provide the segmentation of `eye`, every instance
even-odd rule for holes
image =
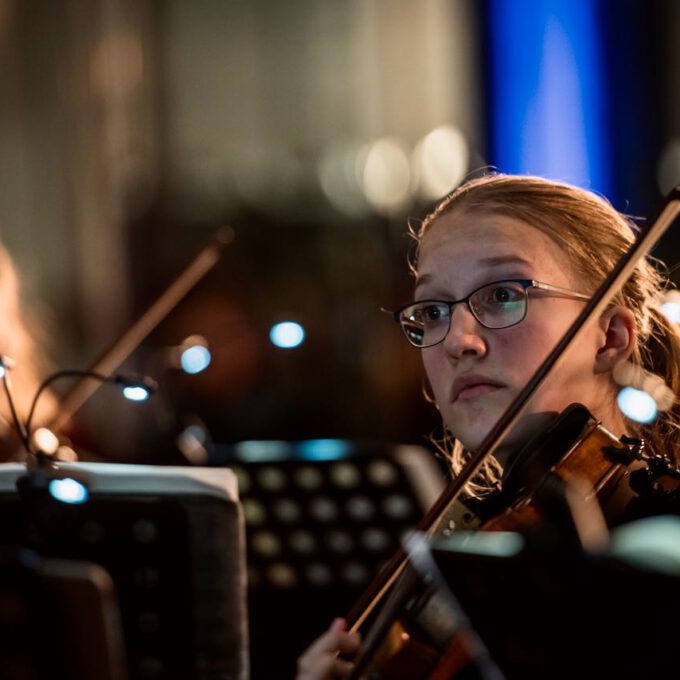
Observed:
[[[502,285],[495,285],[488,288],[487,291],[486,300],[490,303],[504,305],[517,302],[522,300],[524,296],[524,291],[521,286],[509,284],[504,284]]]
[[[446,305],[429,302],[414,305],[409,316],[414,322],[422,324],[428,324],[435,323],[448,316],[448,309]]]
[[[436,305],[426,305],[422,310],[422,315],[424,319],[430,321],[434,321],[439,320],[442,316],[442,311],[440,306]]]
[[[511,299],[511,291],[506,287],[497,287],[491,291],[491,297],[494,302],[503,303],[509,302]]]

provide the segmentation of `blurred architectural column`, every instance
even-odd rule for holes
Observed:
[[[63,0],[56,4],[50,0],[0,0],[0,143],[4,151],[0,159],[0,226],[3,238],[40,295],[55,312],[53,350],[59,363],[83,362],[101,351],[130,321],[130,291],[126,225],[152,191],[157,171],[153,100],[156,86],[148,53],[156,53],[151,0]]]
[[[131,297],[126,225],[149,197],[156,180],[156,154],[153,97],[154,90],[149,57],[151,3],[134,0],[69,0],[67,16],[69,35],[63,82],[68,120],[69,171],[72,191],[73,226],[78,245],[78,275],[83,324],[89,342],[95,347],[105,348],[129,324]]]

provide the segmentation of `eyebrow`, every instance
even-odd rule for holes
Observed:
[[[502,255],[500,256],[495,256],[482,258],[479,260],[479,264],[487,268],[491,268],[507,264],[515,264],[530,265],[531,263],[526,259],[518,255]],[[416,278],[416,287],[428,282],[433,278],[431,274],[425,274]]]

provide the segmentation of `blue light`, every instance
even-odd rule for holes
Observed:
[[[668,515],[663,515],[640,519],[623,525],[610,532],[610,551],[616,558],[621,558],[644,568],[669,573],[676,576],[680,574],[680,518]]]
[[[262,462],[287,460],[291,458],[291,453],[292,449],[289,442],[278,440],[245,440],[234,445],[234,450],[236,457],[240,460],[247,462]]]
[[[509,557],[519,554],[525,545],[525,539],[520,533],[505,531],[482,532],[478,531],[465,531],[461,530],[442,540],[442,544],[457,551],[473,554],[501,557]]]
[[[593,3],[589,0],[489,0],[489,17],[491,74],[490,93],[492,106],[493,154],[490,160],[501,172],[539,175],[559,179],[608,194],[610,173],[606,160],[610,155],[607,148],[604,70],[598,48],[601,32]]]
[[[57,500],[64,503],[75,504],[81,504],[86,502],[89,497],[89,493],[86,487],[78,481],[72,478],[64,478],[51,480],[48,487],[51,495]]]
[[[665,315],[671,322],[676,323],[680,323],[680,302],[667,302],[662,305],[662,310]]]
[[[297,323],[288,321],[275,324],[270,331],[270,340],[276,346],[282,348],[293,348],[302,344],[305,338],[305,332],[302,326]]]
[[[126,398],[130,400],[139,402],[147,400],[150,396],[150,391],[144,387],[140,385],[131,385],[123,388],[123,394]]]
[[[351,446],[349,442],[345,440],[333,439],[317,439],[300,442],[298,446],[298,454],[301,459],[316,461],[341,459],[347,457],[351,451]]]
[[[199,373],[206,369],[210,364],[211,360],[211,353],[207,347],[200,345],[193,345],[182,352],[180,359],[180,363],[182,368],[186,373],[193,374]]]
[[[619,407],[623,414],[632,420],[645,424],[653,422],[657,416],[657,405],[654,399],[646,392],[630,387],[625,387],[618,393],[617,402]]]

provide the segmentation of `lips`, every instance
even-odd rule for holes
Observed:
[[[454,381],[451,391],[451,402],[462,401],[484,395],[497,389],[504,386],[498,381],[482,375],[476,374],[470,374],[461,376]]]

